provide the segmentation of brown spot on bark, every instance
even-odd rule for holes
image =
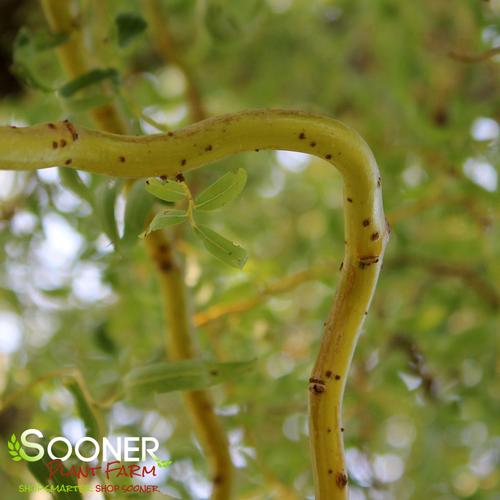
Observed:
[[[73,124],[68,120],[64,120],[64,123],[67,129],[70,133],[74,143],[78,138],[78,134]]]
[[[55,130],[56,128],[56,127],[53,123],[49,123],[48,126],[48,128]]]
[[[60,147],[65,147],[67,143],[65,139],[61,139],[59,143],[60,145]]]
[[[310,393],[311,392],[315,394],[320,394],[326,391],[324,380],[323,382],[321,379],[315,378],[310,378],[309,381],[310,385],[309,386]]]
[[[217,485],[219,485],[223,483],[224,481],[224,477],[220,474],[213,478],[213,483]]]
[[[185,180],[184,175],[181,173],[180,173],[176,175],[176,180],[179,182],[184,182]]]
[[[52,147],[53,149],[57,149],[58,147],[58,143],[55,141],[52,142]]]
[[[68,165],[72,163],[72,159],[67,159],[65,162],[66,165]]]
[[[181,165],[184,166],[186,163],[186,159],[182,159],[181,161]]]
[[[311,147],[315,147],[316,146],[316,142],[312,141],[310,144]]]
[[[170,131],[166,134],[170,137],[174,136],[174,133]]]
[[[368,219],[364,219],[362,223],[363,226],[366,227],[370,225],[370,220]]]
[[[124,156],[120,156],[119,159],[120,162],[125,162],[125,157]]]
[[[379,234],[380,233],[376,232],[371,235],[371,240],[374,241],[378,240],[379,238]]]
[[[348,477],[346,473],[344,472],[338,472],[336,476],[336,483],[338,487],[342,489],[345,488],[348,482]]]
[[[371,265],[371,264],[378,263],[379,259],[378,257],[361,257],[359,263],[359,268],[363,269]]]
[[[341,432],[344,432],[345,429],[342,427],[341,426],[341,430],[340,428]]]
[[[304,131],[303,133],[302,131],[299,135],[299,139],[300,139],[302,140],[306,138]]]
[[[320,380],[322,379],[312,377],[312,378],[309,379],[309,382],[316,382],[322,384],[324,384],[324,381]]]
[[[310,387],[310,392],[317,394],[320,394],[325,392],[325,386],[320,384],[312,384]]]
[[[205,147],[205,151],[211,151],[212,149],[212,145],[208,145]]]
[[[332,375],[332,371],[328,370],[327,370],[325,374],[327,378],[330,378]]]
[[[331,428],[327,428],[327,433],[331,433]]]
[[[353,202],[352,198],[347,198],[347,201],[351,203]]]
[[[377,182],[377,187],[380,187],[381,185],[381,179],[382,178],[378,177]]]
[[[169,178],[165,175],[161,175],[160,178],[162,181],[165,181]],[[147,182],[148,184],[148,181]]]
[[[332,155],[330,154],[326,154],[325,157],[325,159],[330,160],[332,157]]]
[[[328,469],[328,474],[332,474],[333,472],[333,470],[332,469]]]
[[[343,267],[343,263],[344,265],[343,261],[342,261],[339,267],[339,271],[342,271]]]
[[[334,380],[340,380],[341,376],[337,374],[336,374],[334,378],[336,379]]]
[[[359,263],[358,263],[360,268],[363,269],[368,266],[375,263],[378,263],[380,257],[376,256],[363,256],[359,258]]]
[[[166,272],[170,271],[172,268],[172,263],[169,261],[171,260],[161,260],[158,265],[161,271]]]
[[[259,152],[261,150],[259,149],[255,149],[255,152]]]
[[[217,376],[219,374],[218,370],[214,369],[210,371],[210,374],[214,376]]]

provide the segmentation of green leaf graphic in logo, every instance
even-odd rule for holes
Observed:
[[[152,456],[159,468],[165,468],[174,462],[171,460],[163,460],[158,457],[154,454],[152,454]]]
[[[23,460],[30,462],[36,461],[33,458],[26,454],[24,450],[21,446],[15,435],[16,434],[12,434],[7,444],[8,444],[9,453],[12,460],[17,462]]]

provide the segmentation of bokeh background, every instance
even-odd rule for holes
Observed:
[[[175,129],[202,117],[249,108],[279,107],[307,110],[338,118],[357,129],[374,151],[382,173],[385,209],[393,230],[378,289],[355,356],[345,402],[345,440],[352,499],[497,499],[500,489],[499,363],[498,359],[500,255],[498,178],[500,101],[499,86],[500,7],[497,0],[399,2],[395,0],[223,0],[107,1],[82,0],[74,5],[94,68],[116,68],[120,78],[112,96],[136,133],[156,133],[164,127]],[[178,393],[139,401],[112,398],[129,368],[164,358],[163,318],[156,272],[140,240],[127,254],[118,255],[102,231],[90,205],[62,186],[56,168],[29,173],[0,172],[0,391],[3,401],[0,422],[1,441],[31,426],[76,439],[86,432],[74,398],[53,370],[78,368],[95,400],[113,400],[105,414],[109,435],[155,435],[173,464],[156,479],[163,492],[173,498],[209,498],[207,466]],[[319,346],[322,324],[332,301],[343,251],[341,177],[321,160],[295,153],[262,151],[231,158],[187,177],[196,192],[230,168],[245,167],[250,177],[243,195],[227,209],[207,217],[209,224],[247,248],[251,256],[243,271],[231,269],[210,256],[188,230],[173,234],[184,263],[200,357],[222,360],[259,359],[255,373],[211,391],[229,440],[237,477],[236,499],[313,498],[307,428],[307,378]],[[81,91],[87,101],[66,100],[53,91],[67,81],[53,49],[42,43],[20,46],[18,33],[23,29],[39,41],[49,32],[38,1],[2,0],[0,22],[0,123],[26,125],[67,118],[90,127],[89,110],[96,104],[94,87]],[[3,445],[0,472],[3,499],[27,498],[16,491],[18,483],[31,481],[26,467],[10,461]],[[125,44],[118,43],[116,17],[124,12],[142,16],[149,25]],[[125,199],[121,195],[116,206],[116,219],[122,224]],[[84,181],[94,189],[105,179],[83,174]],[[203,314],[221,304],[208,322]],[[159,9],[151,16],[150,3]]]

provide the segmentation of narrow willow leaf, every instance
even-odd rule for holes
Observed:
[[[107,68],[105,69],[97,69],[91,70],[68,82],[59,89],[59,94],[63,97],[67,98],[70,97],[80,90],[87,87],[95,84],[107,79],[111,79],[114,83],[118,83],[118,73],[116,69],[112,68]]]
[[[220,208],[237,198],[244,188],[247,180],[247,173],[245,169],[241,168],[237,170],[228,172],[198,195],[195,200],[195,207],[197,210],[208,211]]]
[[[117,249],[119,245],[119,238],[115,215],[115,206],[118,189],[118,184],[109,185],[106,181],[96,188],[95,205],[95,211],[99,219],[103,231],[108,237]]]
[[[175,202],[183,200],[186,196],[186,193],[184,189],[181,184],[175,181],[162,181],[156,178],[150,178],[146,180],[146,190],[153,195],[158,198],[165,201],[171,202]]]
[[[125,219],[124,232],[122,240],[125,247],[129,247],[137,242],[139,234],[143,232],[146,226],[148,217],[152,210],[155,199],[146,190],[142,182],[136,182],[128,194],[125,209]]]
[[[124,47],[130,44],[133,39],[144,32],[147,27],[147,22],[142,17],[135,13],[131,12],[121,13],[116,17],[115,22],[117,29],[118,41],[119,47]]]
[[[85,184],[76,170],[70,168],[64,167],[59,167],[58,171],[61,182],[63,186],[72,192],[78,197],[83,199],[92,205],[94,201],[92,192]]]
[[[256,366],[256,360],[237,362],[219,363],[200,360],[182,360],[174,362],[163,362],[133,369],[125,378],[125,389],[131,395],[147,394],[151,392],[163,393],[181,390],[193,390],[204,389],[225,382],[238,380]]]
[[[62,470],[54,475],[50,479],[49,470],[50,472],[49,463],[52,460],[46,452],[42,459],[31,462],[27,462],[27,466],[30,472],[40,485],[45,487],[49,486],[53,487],[52,497],[56,500],[82,500],[83,498],[80,492],[76,491],[62,491],[63,487],[68,486],[72,489],[78,485],[76,478],[72,475],[63,463],[58,464]],[[49,440],[44,440],[40,443],[46,450]],[[60,452],[56,450],[57,446],[54,447],[56,455],[60,456],[64,454],[64,449]],[[58,487],[61,491],[55,491]]]
[[[157,213],[151,222],[144,236],[154,231],[159,230],[171,226],[179,224],[187,220],[187,213],[182,210],[170,209]]]
[[[248,257],[246,250],[228,240],[206,226],[194,225],[193,229],[195,233],[202,241],[207,250],[213,255],[225,263],[240,269],[245,265]]]
[[[70,379],[64,384],[74,397],[78,412],[85,426],[87,435],[99,440],[101,436],[101,431],[98,418],[95,412],[87,398],[87,396],[80,385],[76,380]]]

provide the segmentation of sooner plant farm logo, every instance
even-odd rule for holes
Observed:
[[[112,441],[105,437],[100,440],[87,436],[81,438],[73,444],[66,437],[58,436],[46,441],[42,432],[37,429],[26,429],[19,438],[13,433],[7,442],[8,452],[13,461],[37,462],[42,460],[47,470],[46,478],[48,483],[53,483],[56,479],[67,478],[76,479],[94,477],[107,481],[117,478],[149,478],[157,476],[157,468],[165,468],[172,464],[172,460],[161,460],[155,453],[159,448],[159,441],[153,437],[118,437]],[[115,492],[119,490],[131,492],[136,492],[139,485],[130,485],[98,484],[94,490],[98,492]],[[75,458],[87,465],[66,466],[64,462]],[[148,487],[140,486],[142,492],[151,492],[158,491],[156,486]],[[140,465],[136,462],[143,462],[151,460],[155,461],[155,465]],[[21,485],[19,491],[28,492],[25,485]]]

